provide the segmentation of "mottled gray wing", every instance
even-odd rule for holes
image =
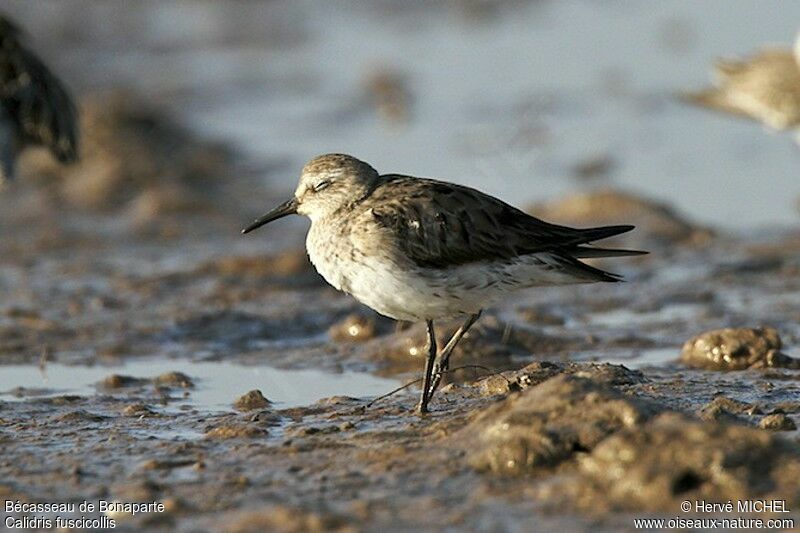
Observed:
[[[379,223],[394,232],[403,252],[419,266],[440,268],[484,260],[508,259],[530,253],[549,251],[558,252],[568,258],[579,249],[579,245],[628,231],[633,226],[609,226],[601,228],[575,229],[547,223],[529,215],[497,199],[470,188],[449,183],[397,175],[387,175],[369,198],[374,202],[373,213]]]
[[[67,90],[43,62],[23,45],[21,31],[8,19],[0,15],[0,105],[3,105],[19,129],[24,142],[46,145],[60,162],[72,162],[78,158],[78,129],[76,108]]]

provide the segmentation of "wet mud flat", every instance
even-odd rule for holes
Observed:
[[[792,427],[767,427],[763,421],[780,413],[789,419],[797,418],[796,376],[786,370],[721,380],[683,371],[641,372],[610,364],[536,362],[498,377],[451,387],[438,399],[434,413],[423,419],[412,414],[413,397],[400,397],[368,407],[366,398],[333,397],[302,407],[281,409],[252,393],[229,410],[212,412],[178,407],[189,379],[165,375],[146,384],[127,384],[89,396],[67,395],[3,403],[3,499],[29,501],[72,501],[161,502],[164,511],[113,517],[122,529],[258,531],[456,529],[471,530],[570,529],[630,530],[633,516],[672,516],[682,500],[733,501],[755,498],[784,500],[787,509],[797,508],[800,452],[796,434]]]
[[[533,290],[488,312],[454,356],[455,371],[425,417],[414,415],[415,387],[370,404],[376,396],[416,377],[422,366],[423,332],[419,325],[396,325],[327,287],[313,271],[301,249],[302,227],[292,226],[269,243],[236,237],[237,221],[248,221],[246,202],[216,218],[165,206],[143,231],[140,211],[128,208],[90,212],[45,199],[59,196],[59,184],[23,182],[2,197],[0,358],[8,370],[0,385],[0,491],[4,499],[25,502],[161,502],[163,512],[109,514],[119,528],[133,530],[324,531],[427,530],[632,529],[634,517],[678,515],[681,501],[782,500],[790,513],[752,516],[796,519],[800,503],[800,365],[800,239],[795,231],[734,237],[695,227],[664,208],[623,195],[616,205],[604,191],[600,209],[572,209],[569,202],[532,207],[565,222],[601,222],[618,204],[621,219],[634,212],[641,229],[626,242],[655,252],[622,268],[631,283]],[[259,368],[314,372],[291,382],[292,397],[279,389],[288,374],[258,379]],[[328,389],[330,376],[353,378]],[[159,232],[164,219],[181,231]],[[69,372],[70,383],[50,377]]]

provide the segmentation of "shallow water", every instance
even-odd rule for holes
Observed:
[[[662,367],[676,362],[680,355],[680,346],[670,347],[634,350],[628,357],[622,357],[617,353],[611,353],[605,354],[601,352],[593,352],[589,360],[594,361],[623,365],[628,368],[633,369],[640,369],[656,367]]]
[[[22,400],[31,396],[42,397],[68,394],[90,396],[98,391],[97,385],[112,373],[139,378],[152,378],[165,373],[177,371],[185,374],[194,380],[195,387],[179,390],[186,393],[185,401],[179,400],[174,406],[187,405],[202,411],[232,410],[232,405],[236,398],[253,389],[258,389],[278,408],[305,406],[327,397],[343,395],[359,397],[369,397],[386,393],[399,385],[398,381],[361,373],[350,372],[338,374],[311,369],[299,370],[285,370],[262,366],[247,366],[230,363],[206,362],[191,362],[184,360],[127,360],[125,364],[112,366],[99,365],[89,366],[48,363],[43,371],[35,365],[0,365],[0,400]],[[104,389],[102,393],[113,395],[119,391]]]
[[[614,327],[625,326],[634,326],[638,325],[660,323],[669,324],[675,321],[696,315],[705,308],[701,304],[681,304],[677,305],[670,305],[652,312],[645,312],[637,311],[627,308],[621,308],[588,314],[587,318],[594,325]]]

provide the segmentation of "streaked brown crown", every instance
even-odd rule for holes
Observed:
[[[314,158],[305,165],[302,171],[302,176],[313,175],[317,176],[326,175],[334,177],[345,175],[360,175],[364,174],[369,175],[377,174],[374,168],[365,162],[346,154],[333,153],[321,155]]]

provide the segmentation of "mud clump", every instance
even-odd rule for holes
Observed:
[[[250,425],[240,424],[224,424],[211,429],[205,433],[205,438],[215,440],[242,439],[249,439],[267,436],[267,433],[264,429]]]
[[[53,422],[75,424],[75,425],[97,423],[106,421],[109,417],[89,412],[88,411],[79,409],[62,414],[53,416],[51,419]]]
[[[272,403],[266,398],[260,390],[255,389],[250,391],[236,399],[234,406],[237,410],[243,411],[247,411],[269,407]]]
[[[642,383],[646,380],[640,371],[630,370],[623,366],[604,363],[566,363],[547,361],[536,361],[520,369],[506,371],[477,380],[477,388],[480,395],[487,396],[503,395],[536,386],[558,375],[570,375],[590,379],[595,383],[611,386],[628,386]]]
[[[616,190],[605,189],[596,191],[571,195],[561,200],[534,205],[528,211],[540,218],[566,224],[579,225],[601,225],[625,222],[636,226],[637,230],[623,238],[628,245],[643,246],[653,242],[664,244],[682,244],[701,245],[707,243],[713,236],[713,231],[687,221],[667,205]]]
[[[623,366],[606,363],[578,363],[574,362],[564,363],[556,362],[536,361],[516,371],[507,373],[508,377],[513,379],[521,390],[522,389],[537,385],[556,375],[561,374],[573,375],[582,378],[591,379],[594,383],[610,386],[627,386],[645,382],[644,375],[639,371],[629,369]]]
[[[158,414],[147,405],[142,403],[134,403],[126,406],[122,409],[121,414],[128,417],[146,417],[155,416]]]
[[[194,388],[194,381],[188,376],[181,372],[173,371],[156,376],[153,380],[154,385],[165,387],[188,388]]]
[[[479,393],[484,396],[505,395],[513,391],[519,390],[519,385],[514,381],[505,375],[507,373],[502,373],[493,375],[479,381]]]
[[[476,469],[514,475],[539,472],[543,468],[553,467],[577,454],[590,451],[609,435],[621,429],[640,425],[659,410],[656,406],[641,400],[628,398],[612,388],[600,385],[587,378],[565,375],[559,375],[508,399],[482,412],[464,431],[478,437],[468,439],[473,445],[468,461]]]
[[[23,159],[23,171],[52,184],[57,196],[76,207],[101,211],[113,211],[130,207],[136,217],[148,219],[164,213],[204,211],[213,205],[220,192],[221,177],[227,175],[231,168],[232,153],[220,144],[200,140],[134,94],[121,91],[93,95],[83,101],[81,115],[82,148],[79,163],[62,167],[39,151]]]
[[[116,374],[112,374],[103,379],[99,384],[100,388],[109,390],[113,390],[129,388],[140,388],[150,384],[159,387],[194,388],[194,383],[190,377],[180,372],[170,372],[155,377],[151,379],[145,378],[140,378],[124,375]]]
[[[135,377],[117,374],[112,374],[103,379],[99,386],[105,389],[119,389],[131,387],[140,387],[150,382],[146,379],[138,378]]]
[[[793,431],[797,429],[797,426],[793,420],[783,413],[774,413],[766,416],[760,420],[759,425],[760,428],[773,431]]]
[[[734,421],[739,419],[736,415],[751,415],[760,414],[762,410],[756,405],[719,395],[701,409],[698,414],[701,419],[709,421],[721,421],[723,420]]]
[[[705,332],[687,341],[682,348],[681,362],[690,367],[714,370],[739,370],[770,367],[793,368],[800,368],[800,360],[792,358],[780,352],[782,342],[776,329],[769,327],[759,328],[726,328]]]
[[[740,425],[696,421],[677,413],[663,413],[641,426],[627,426],[606,439],[578,461],[575,476],[565,476],[541,489],[541,496],[560,506],[566,498],[583,511],[598,514],[613,511],[630,510],[656,512],[674,512],[682,500],[702,500],[720,502],[759,498],[795,501],[800,497],[800,446],[760,430]]]

